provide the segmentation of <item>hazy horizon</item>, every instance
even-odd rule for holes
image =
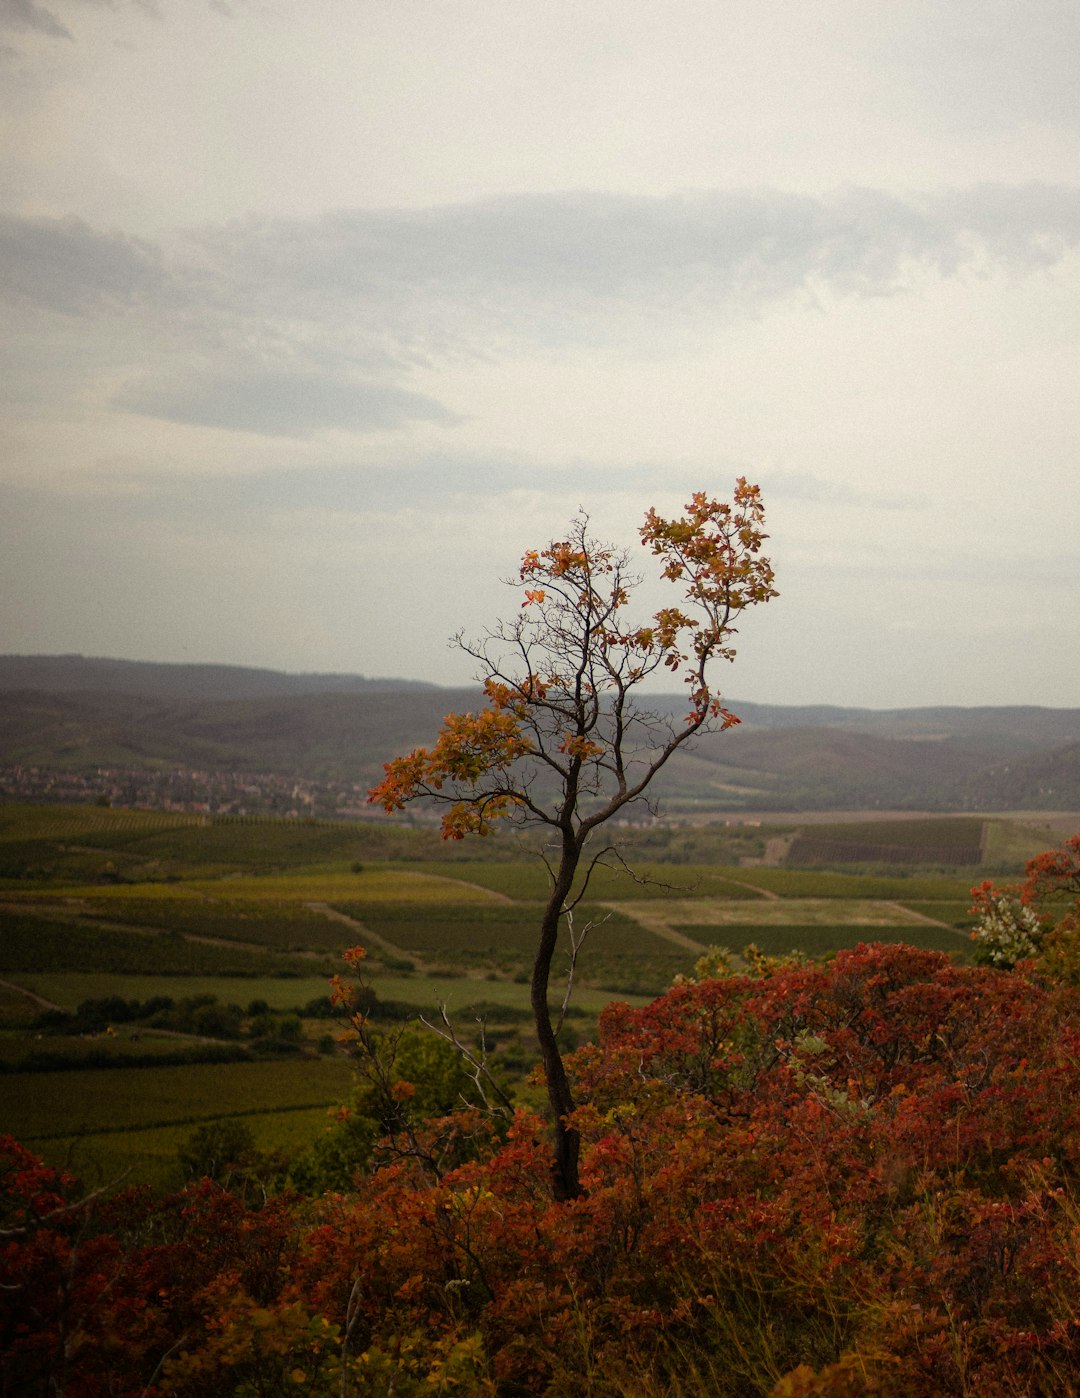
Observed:
[[[0,665],[9,660],[79,660],[109,664],[190,667],[196,669],[235,669],[296,679],[348,679],[391,688],[397,684],[455,691],[479,687],[480,681],[463,681],[419,680],[400,675],[348,670],[340,671],[293,669],[272,666],[244,665],[228,662],[187,659],[176,661],[152,661],[131,657],[95,655],[73,651],[71,652],[26,654],[0,652]],[[829,708],[876,713],[912,710],[1003,708],[1028,708],[1080,713],[1080,703],[1069,705],[1045,705],[1021,702],[999,705],[951,705],[945,704],[875,705],[781,702],[763,698],[752,699],[727,691],[724,699],[738,710],[738,706],[781,709],[810,709]],[[676,682],[656,678],[641,689],[641,702],[659,699],[681,701],[686,698]]]
[[[740,474],[761,485],[780,598],[744,618],[735,665],[715,671],[716,687],[749,703],[879,708],[1024,705],[1069,708],[1080,702],[1080,615],[1076,582],[1080,508],[1080,10],[1050,0],[779,7],[764,0],[525,6],[327,1],[299,9],[256,0],[0,0],[0,649],[469,684],[473,664],[445,644],[460,629],[473,636],[517,605],[498,583],[584,507],[599,538],[633,547],[646,508],[675,513],[696,489],[727,495]]]

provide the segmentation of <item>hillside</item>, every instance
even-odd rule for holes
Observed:
[[[431,690],[436,687],[419,682],[396,679],[371,679],[355,674],[293,674],[263,669],[215,664],[173,664],[84,657],[80,655],[40,656],[0,655],[0,693],[15,690],[41,691],[52,694],[123,694],[155,699],[218,700],[250,700],[330,693],[362,693]]]
[[[346,675],[300,675],[216,665],[168,665],[83,658],[0,656],[0,768],[36,768],[86,774],[101,768],[261,773],[287,778],[365,786],[377,778],[387,758],[431,739],[445,713],[477,705],[476,691]],[[737,729],[704,738],[673,761],[660,786],[667,809],[673,812],[863,808],[983,810],[1080,808],[1080,709],[1056,710],[1033,707],[925,708],[882,711],[821,706],[773,706],[732,701],[727,702],[744,721]],[[656,708],[677,711],[682,698],[656,696]]]

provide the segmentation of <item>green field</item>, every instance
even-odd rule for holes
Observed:
[[[163,900],[221,899],[233,902],[258,903],[301,903],[361,897],[372,901],[394,901],[406,895],[411,902],[454,900],[469,903],[492,901],[493,893],[472,883],[419,871],[415,866],[397,865],[366,869],[359,873],[329,869],[324,872],[245,874],[205,877],[203,870],[195,871],[181,883],[119,883],[109,886],[71,883],[54,888],[55,894],[71,900],[96,900],[108,905]],[[40,895],[26,888],[5,888],[4,897],[20,900]]]
[[[163,1191],[178,1188],[183,1182],[177,1156],[199,1124],[231,1115],[216,1111],[211,1115],[177,1125],[104,1131],[88,1136],[78,1134],[26,1142],[51,1165],[69,1170],[81,1177],[87,1186],[148,1184]],[[327,1126],[330,1103],[312,1107],[299,1107],[241,1116],[246,1126],[251,1130],[255,1149],[267,1156],[293,1157],[302,1153]],[[335,1103],[347,1094],[347,1084],[332,1098]]]
[[[109,899],[93,897],[70,901],[58,911],[76,912],[79,917],[136,928],[256,945],[275,952],[309,951],[336,952],[348,944],[342,926],[320,912],[299,903],[218,897],[153,898],[128,896]]]
[[[309,959],[293,955],[275,955],[151,928],[118,930],[97,923],[21,911],[4,917],[0,953],[0,974],[33,973],[62,965],[72,972],[106,972],[115,975],[139,975],[150,965],[162,976],[300,976],[316,970]],[[332,963],[326,959],[327,975]]]
[[[325,1122],[327,1107],[347,1096],[352,1079],[347,1061],[333,1060],[143,1068],[115,1071],[0,1074],[0,1097],[6,1129],[54,1164],[76,1164],[91,1179],[112,1179],[129,1170],[129,1179],[158,1179],[175,1167],[176,1151],[201,1121],[244,1117],[266,1149],[301,1148]]]
[[[968,929],[974,925],[974,916],[971,910],[971,896],[964,899],[953,901],[943,900],[937,901],[903,900],[903,905],[911,911],[961,929]]]
[[[95,1073],[75,1071],[50,1074],[9,1074],[0,1079],[6,1119],[19,1137],[31,1142],[74,1134],[87,1135],[102,1131],[141,1129],[152,1126],[186,1124],[210,1117],[263,1113],[324,1105],[339,1099],[348,1089],[351,1068],[342,1059],[146,1068]],[[62,1117],[57,1109],[59,1102],[65,1104]]]
[[[372,978],[380,997],[388,1001],[411,1004],[426,1015],[443,1002],[454,1013],[465,1012],[479,1002],[495,1007],[502,1006],[523,1010],[529,1007],[529,987],[525,983],[497,979],[491,980],[465,976],[440,976],[427,979],[401,978],[390,975],[380,975]],[[615,997],[605,991],[580,985],[574,996],[574,1006],[589,1015],[595,1015]],[[559,980],[559,968],[557,963],[552,979],[551,999],[554,1004],[561,998],[563,988]],[[618,996],[633,1003],[645,1003],[649,997],[640,995]]]
[[[908,900],[960,900],[968,897],[972,881],[971,877],[954,877],[914,872],[910,874],[862,874],[821,870],[805,870],[760,867],[739,870],[739,877],[749,885],[784,898],[810,897],[843,899],[862,898]]]
[[[246,1003],[258,999],[266,1000],[273,1009],[291,1010],[327,993],[328,977],[321,975],[302,977],[265,977],[245,978],[194,975],[181,978],[161,975],[150,970],[130,975],[81,973],[56,970],[8,977],[38,996],[72,1011],[83,1001],[118,994],[130,999],[146,1000],[156,995],[213,996],[223,1003]]]
[[[590,879],[588,894],[591,900],[603,901],[631,898],[666,898],[674,890],[681,896],[746,897],[744,870],[697,863],[668,864],[635,860],[631,871],[620,866],[598,866]],[[425,862],[424,870],[459,882],[471,883],[516,900],[535,901],[545,897],[551,884],[540,859],[529,858],[516,861]]]
[[[325,998],[342,949],[360,942],[369,950],[364,976],[386,1012],[435,1015],[444,1004],[467,1036],[479,1015],[522,1073],[533,1057],[528,981],[547,875],[540,860],[505,839],[451,850],[428,829],[287,821],[233,821],[92,807],[0,807],[0,978],[0,1102],[6,1127],[100,1179],[129,1164],[135,1179],[165,1180],[193,1124],[243,1112],[262,1150],[300,1152],[323,1126],[326,1106],[347,1094],[351,1078],[346,1059],[326,1052],[335,1024],[304,1012]],[[930,871],[906,862],[868,872],[703,863],[701,851],[739,848],[732,836],[689,828],[683,833],[627,833],[651,856],[630,875],[621,867],[596,868],[574,928],[592,925],[578,962],[572,1024],[577,1035],[592,1033],[596,1014],[613,998],[643,1000],[664,990],[712,945],[823,955],[874,938],[938,948],[966,958],[970,877]],[[232,1014],[231,1037],[157,1032],[148,1024],[118,1024],[105,1035],[64,1034],[63,1021],[36,1024],[43,1008],[30,995],[70,1013],[90,1002],[206,1001]],[[124,1067],[153,1056],[220,1051],[251,1055],[257,1032],[268,1040],[269,1061]],[[943,822],[919,821],[883,833],[884,822],[867,822],[857,828],[881,847],[941,839]],[[986,848],[1017,851],[1034,835],[1016,822],[988,823]],[[302,1041],[275,1046],[275,1017],[291,1014]],[[553,966],[552,1003],[560,1001],[567,967],[565,943]],[[982,821],[953,822],[955,837],[971,839]],[[765,827],[742,842],[760,855],[769,834]],[[91,1058],[113,1066],[61,1069],[56,1064]],[[662,864],[650,855],[654,846],[672,849],[676,862]],[[33,1061],[39,1071],[11,1071]]]
[[[868,942],[902,943],[916,948],[943,951],[967,960],[969,948],[962,935],[949,929],[911,923],[898,926],[884,926],[777,923],[772,925],[756,924],[686,924],[679,928],[687,934],[711,945],[721,945],[737,953],[752,943],[761,951],[769,955],[782,955],[798,950],[811,957],[819,957]]]
[[[787,862],[790,866],[823,868],[861,864],[941,865],[951,867],[974,867],[981,861],[986,823],[979,817],[949,817],[921,819],[813,824],[798,832],[788,850]]]
[[[96,806],[32,806],[10,805],[0,807],[0,843],[77,840],[84,842],[97,836],[111,843],[129,836],[140,838],[156,832],[175,832],[187,827],[203,826],[207,822],[204,816],[164,812],[120,809]]]

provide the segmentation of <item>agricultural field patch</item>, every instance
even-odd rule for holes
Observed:
[[[753,896],[753,888],[748,889],[742,878],[742,871],[704,864],[634,863],[631,874],[620,868],[598,867],[589,882],[589,896],[593,901],[620,902],[626,900],[665,900],[671,898],[745,899],[748,895]]]
[[[371,928],[378,935],[404,949],[444,954],[471,951],[509,950],[531,956],[534,952],[543,909],[541,904],[481,904],[475,905],[347,902],[334,904],[335,908]],[[592,922],[588,940],[593,944],[602,943],[613,951],[655,951],[655,937],[623,912],[584,904],[575,911],[575,926],[579,931]]]
[[[843,948],[852,948],[862,943],[900,943],[917,948],[944,951],[962,959],[968,959],[970,947],[963,936],[944,927],[939,928],[917,923],[889,926],[794,924],[723,924],[682,924],[680,930],[711,946],[721,945],[738,954],[751,943],[767,955],[782,955],[797,951],[813,958],[827,955]]]
[[[981,862],[985,822],[979,817],[945,817],[911,820],[827,824],[817,823],[797,833],[787,853],[786,862],[789,867],[833,867],[858,863],[927,865],[957,867],[974,867]]]
[[[128,1181],[175,1185],[176,1155],[195,1127],[207,1121],[239,1116],[252,1129],[257,1149],[295,1154],[309,1145],[327,1123],[327,1109],[347,1098],[355,1078],[347,1060],[340,1057],[311,1061],[221,1064],[133,1068],[122,1072],[80,1071],[0,1075],[0,1103],[6,1128],[53,1163],[75,1169],[91,1184],[126,1177]]]
[[[902,905],[910,911],[960,929],[969,929],[975,925],[975,916],[971,911],[971,897],[965,900],[941,901],[904,900]]]
[[[499,979],[485,980],[453,975],[424,978],[374,974],[369,979],[381,1001],[406,1003],[427,1014],[445,1002],[454,1014],[463,1014],[480,1002],[495,1007],[506,1007],[513,1010],[527,1008],[529,1004],[529,986],[526,982]],[[575,990],[573,1005],[587,1015],[596,1015],[612,1000],[612,995],[603,990],[581,985]],[[551,984],[551,1003],[559,1003],[564,987],[561,976],[566,964],[557,957]],[[646,993],[627,997],[631,1003],[644,1004],[650,998]]]
[[[739,926],[809,926],[854,925],[870,929],[898,924],[920,925],[920,919],[914,914],[908,914],[896,903],[872,899],[784,898],[772,900],[688,900],[672,899],[661,908],[626,902],[619,905],[626,914],[643,919],[647,925],[677,926],[692,922],[704,927]]]
[[[31,840],[46,840],[57,841],[145,834],[150,832],[175,831],[204,824],[206,817],[195,814],[134,810],[86,805],[0,806],[0,842]]]
[[[251,1132],[255,1150],[266,1155],[282,1155],[287,1159],[302,1153],[327,1128],[330,1110],[349,1093],[347,1086],[328,1103],[312,1107],[297,1107],[254,1114],[222,1113],[177,1125],[159,1126],[48,1138],[36,1141],[32,1148],[50,1164],[76,1173],[89,1189],[118,1182],[126,1186],[145,1184],[164,1191],[179,1188],[183,1181],[178,1155],[199,1125],[237,1115]]]
[[[349,903],[335,906],[373,933],[373,951],[383,942],[424,960],[430,972],[434,964],[524,978],[530,973],[542,909],[541,904],[505,903],[484,906],[383,904],[369,905]],[[672,947],[665,937],[613,906],[585,905],[576,910],[575,927],[579,933],[589,927],[578,961],[578,983],[615,990],[657,993],[667,987],[678,970],[686,969],[686,948]],[[555,966],[567,955],[568,941],[564,930]],[[356,939],[363,943],[364,933],[358,929]]]
[[[177,832],[149,831],[138,834],[139,847],[145,854],[191,866],[225,865],[255,873],[286,869],[295,871],[336,864],[346,867],[353,862],[438,858],[445,847],[436,829],[418,829],[383,821],[313,820],[266,816],[241,817],[216,815]],[[471,857],[463,851],[463,860]]]
[[[46,890],[21,888],[8,884],[3,893],[4,900],[22,902],[48,896],[113,904],[221,898],[228,903],[260,903],[279,902],[298,904],[361,897],[370,901],[393,901],[406,897],[412,902],[491,902],[499,896],[481,887],[420,871],[415,865],[407,867],[364,868],[359,872],[336,870],[298,874],[230,875],[222,877],[201,877],[172,882],[111,883],[75,884]]]
[[[697,946],[672,944],[652,954],[609,954],[601,950],[584,959],[581,973],[596,990],[602,993],[607,1000],[615,998],[632,1002],[638,998],[651,999],[669,989],[678,975],[688,975],[702,952]],[[574,1003],[578,1004],[579,996],[575,990]]]
[[[737,878],[779,898],[887,899],[905,902],[912,900],[959,900],[969,898],[971,878],[918,874],[907,876],[832,872],[825,870],[807,870],[756,867],[738,870]]]
[[[626,898],[662,898],[670,896],[673,889],[679,896],[747,897],[747,889],[741,882],[741,871],[706,864],[642,862],[632,861],[632,874],[624,868],[597,866],[589,882],[589,898],[596,901],[613,901]],[[515,900],[536,902],[547,898],[551,882],[539,858],[524,856],[519,862],[424,862],[423,869],[463,883],[472,883]]]
[[[1018,874],[1026,862],[1048,848],[1061,842],[1062,834],[1071,835],[1080,827],[1080,821],[1073,817],[1065,820],[1063,831],[1055,829],[1053,823],[1040,822],[1035,818],[1028,820],[1000,819],[988,821],[982,862],[987,875]]]
[[[0,1096],[10,1131],[27,1143],[67,1136],[197,1122],[222,1116],[323,1106],[347,1097],[352,1079],[350,1066],[344,1058],[313,1060],[153,1067],[111,1072],[74,1071],[49,1074],[21,1073],[0,1075]]]
[[[164,878],[165,872],[162,867],[114,849],[97,851],[86,847],[39,841],[30,843],[11,841],[0,844],[0,886],[17,892],[29,885],[37,887],[61,884],[78,884],[130,882]]]
[[[120,976],[139,975],[150,971],[161,976],[298,977],[313,970],[310,960],[187,938],[174,931],[116,929],[71,918],[36,916],[25,912],[4,914],[0,939],[0,971],[10,976],[42,972],[102,972]]]
[[[88,1069],[98,1070],[113,1066],[132,1067],[147,1059],[175,1059],[178,1066],[192,1062],[202,1056],[205,1062],[225,1061],[226,1055],[239,1060],[249,1057],[239,1045],[202,1044],[180,1035],[158,1035],[151,1029],[132,1028],[125,1024],[113,1034],[76,1035],[54,1034],[31,1036],[0,1033],[0,1070],[7,1072],[20,1065],[33,1072],[80,1068],[82,1059]]]
[[[274,902],[199,897],[184,899],[84,899],[79,902],[79,915],[109,920],[127,925],[186,935],[252,944],[274,951],[302,951],[335,952],[349,944],[343,928],[322,914],[299,903]]]
[[[550,887],[550,880],[540,860],[524,854],[521,859],[513,861],[485,860],[452,861],[446,860],[424,861],[423,871],[466,886],[476,886],[508,899],[533,902],[545,899]]]
[[[133,831],[128,834],[129,848],[136,847],[142,856],[184,866],[229,866],[255,873],[353,860],[365,853],[365,828],[354,824],[314,822],[285,819],[233,819],[216,817],[168,830]]]
[[[485,903],[494,901],[494,894],[483,888],[419,871],[396,867],[342,873],[269,875],[258,877],[241,876],[220,881],[193,880],[189,887],[206,895],[223,897],[231,901],[337,902],[348,899],[359,899],[369,902],[394,902],[406,900],[412,903]]]
[[[44,904],[69,903],[74,910],[86,902],[100,901],[104,906],[100,909],[103,913],[114,907],[130,902],[201,901],[206,895],[189,884],[151,881],[133,882],[99,882],[84,884],[77,883],[34,887],[7,885],[3,888],[2,897],[5,904]]]
[[[145,969],[141,972],[119,976],[114,973],[35,972],[19,973],[18,985],[67,1011],[73,1011],[86,1000],[101,999],[118,994],[127,999],[148,1000],[156,996],[180,997],[210,996],[224,1004],[246,1004],[257,999],[265,1000],[272,1011],[299,1011],[312,1001],[328,994],[329,981],[326,975],[254,977],[191,976],[177,977],[158,975]]]

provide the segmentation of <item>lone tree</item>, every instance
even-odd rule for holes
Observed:
[[[455,637],[456,644],[477,661],[485,702],[479,712],[447,715],[435,743],[386,764],[384,779],[368,796],[390,813],[419,798],[446,804],[441,828],[446,839],[486,834],[500,821],[548,828],[550,891],[540,922],[531,985],[531,1003],[556,1133],[551,1187],[557,1201],[579,1195],[579,1135],[571,1121],[574,1103],[548,1001],[553,956],[565,926],[572,967],[583,934],[574,930],[573,913],[586,893],[593,870],[614,848],[592,837],[616,815],[647,799],[647,788],[675,752],[700,733],[728,728],[740,721],[721,704],[706,676],[711,661],[733,658],[734,619],[746,608],[776,596],[770,562],[760,554],[764,514],[759,488],[739,478],[730,504],[696,492],[682,517],[666,521],[650,508],[640,531],[641,543],[662,561],[660,576],[683,589],[682,604],[660,608],[643,625],[626,617],[632,594],[644,579],[631,571],[629,553],[590,538],[586,514],[575,517],[567,538],[525,553],[519,572],[522,605],[513,619],[498,623],[477,642]],[[689,692],[686,711],[673,714],[642,699],[640,688],[662,668],[682,678]]]

